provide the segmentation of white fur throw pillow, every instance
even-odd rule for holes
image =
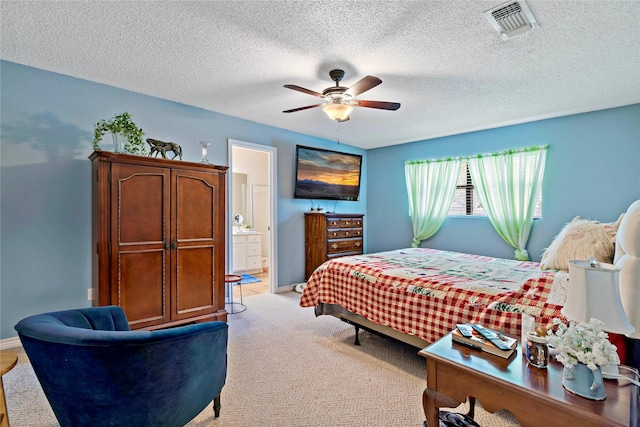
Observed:
[[[570,260],[586,260],[591,257],[595,257],[599,262],[612,263],[615,249],[614,245],[618,228],[623,216],[622,214],[615,224],[603,224],[597,221],[582,219],[578,216],[568,223],[564,227],[545,251],[541,259],[541,270],[548,270],[553,269],[568,271],[568,265]]]

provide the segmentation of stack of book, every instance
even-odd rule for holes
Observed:
[[[453,342],[477,349],[503,358],[509,358],[515,351],[517,347],[517,340],[507,336],[497,331],[471,324],[462,324],[452,331],[451,336]]]

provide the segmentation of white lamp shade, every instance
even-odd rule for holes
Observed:
[[[326,105],[322,110],[333,120],[343,121],[348,119],[350,113],[353,111],[354,107],[346,104],[334,103]]]
[[[569,284],[566,302],[561,312],[566,318],[579,322],[588,322],[591,318],[595,318],[603,322],[603,330],[613,333],[622,334],[630,333],[635,330],[627,318],[621,301],[619,289],[619,278],[620,268],[611,264],[597,263],[594,267],[587,261],[571,260],[569,264]]]

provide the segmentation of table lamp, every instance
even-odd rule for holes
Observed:
[[[603,330],[608,333],[619,334],[626,334],[634,332],[635,328],[630,323],[625,313],[620,296],[619,285],[619,276],[620,268],[612,264],[600,263],[593,257],[586,261],[575,260],[569,261],[569,282],[566,302],[561,312],[567,319],[579,322],[589,322],[591,318],[595,318],[603,322]],[[603,378],[617,378],[618,370],[616,365],[602,366]],[[620,350],[620,346],[624,347],[624,342],[615,346]]]

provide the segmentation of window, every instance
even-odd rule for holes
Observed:
[[[448,213],[449,216],[488,216],[476,194],[469,170],[467,161],[462,161],[459,174],[453,201]],[[534,214],[534,218],[542,218],[542,191],[539,192]]]

